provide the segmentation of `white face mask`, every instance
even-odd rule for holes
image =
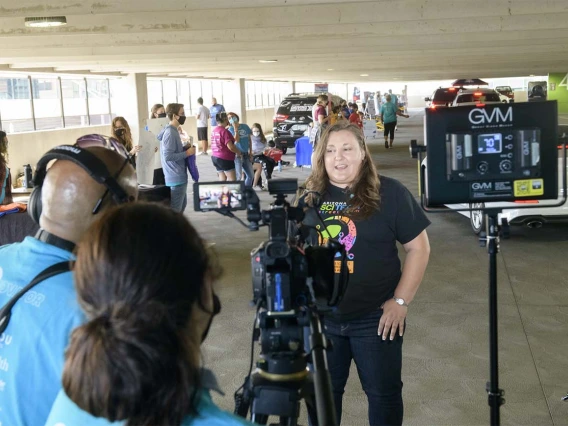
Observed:
[[[256,131],[254,131],[251,133],[255,136],[260,136],[260,132]]]

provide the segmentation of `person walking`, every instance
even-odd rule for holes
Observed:
[[[207,155],[208,145],[208,121],[210,117],[210,110],[203,105],[203,98],[199,97],[197,101],[199,105],[198,112],[196,116],[197,122],[197,129],[198,141],[200,145],[201,151],[198,155]]]
[[[397,107],[392,101],[391,95],[389,94],[385,97],[386,102],[381,106],[381,120],[383,123],[384,127],[385,149],[393,149],[394,134],[397,123],[397,116],[402,116],[408,118],[409,116],[400,112]]]

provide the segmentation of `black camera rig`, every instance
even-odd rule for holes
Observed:
[[[297,179],[269,180],[268,192],[276,198],[270,209],[261,211],[259,197],[252,188],[242,187],[243,199],[238,208],[225,207],[214,210],[226,216],[234,218],[251,230],[258,230],[260,226],[269,226],[269,240],[263,242],[251,252],[253,295],[252,303],[257,307],[252,341],[260,341],[260,357],[253,372],[253,348],[251,348],[251,365],[244,383],[235,393],[235,413],[243,417],[250,415],[251,421],[266,425],[270,416],[279,416],[280,424],[296,425],[299,416],[301,399],[305,400],[312,425],[337,425],[336,414],[332,396],[331,381],[327,365],[326,351],[330,346],[323,334],[320,313],[335,306],[341,301],[347,285],[347,267],[341,267],[343,273],[335,274],[334,262],[339,256],[344,266],[346,259],[345,250],[339,242],[331,240],[326,246],[305,247],[291,238],[293,229],[304,219],[304,208],[291,206],[286,200],[287,195],[295,194],[297,190]],[[248,225],[235,216],[231,211],[246,208]],[[199,189],[200,184],[196,184],[194,191]]]

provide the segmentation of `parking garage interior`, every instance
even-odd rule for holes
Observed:
[[[559,126],[568,126],[568,2],[564,0],[533,1],[525,0],[358,0],[227,0],[160,2],[145,0],[52,1],[22,0],[16,3],[0,2],[0,123],[10,139],[9,160],[14,182],[25,164],[35,165],[43,153],[57,145],[71,143],[85,133],[108,134],[111,118],[123,115],[130,123],[136,140],[146,125],[151,104],[177,102],[186,104],[186,131],[196,138],[196,98],[202,95],[207,106],[212,96],[248,124],[261,123],[270,138],[274,114],[281,100],[290,93],[308,91],[317,83],[327,83],[329,92],[351,101],[355,89],[406,92],[408,119],[400,119],[393,150],[385,150],[381,135],[366,140],[380,174],[400,180],[419,201],[418,163],[407,151],[411,139],[424,144],[424,98],[441,86],[458,78],[481,78],[495,84],[518,85],[520,101],[529,81],[547,80],[549,100],[557,101]],[[489,378],[488,255],[471,228],[469,219],[455,212],[428,213],[431,256],[423,283],[409,309],[403,349],[404,425],[481,425],[490,423],[485,385]],[[548,222],[541,227],[513,226],[508,239],[503,238],[497,260],[499,313],[499,368],[506,401],[501,408],[502,425],[568,425],[568,403],[561,400],[568,392],[568,268],[565,259],[568,248],[568,224]],[[185,215],[217,253],[225,273],[215,286],[224,308],[213,324],[203,348],[204,364],[216,373],[225,396],[214,395],[215,402],[226,411],[234,409],[233,392],[241,385],[248,369],[253,318],[250,251],[268,237],[264,229],[254,233],[220,214],[195,212],[190,204]],[[353,365],[344,397],[343,426],[367,425],[367,401]],[[312,169],[294,166],[295,150],[290,148],[283,158],[292,164],[273,174],[275,178],[294,178],[303,183]],[[66,26],[38,28],[25,26],[25,18],[65,16]],[[197,157],[202,182],[218,179],[208,157]],[[259,192],[262,207],[267,209],[273,198],[266,192]],[[299,422],[308,424],[304,408]]]

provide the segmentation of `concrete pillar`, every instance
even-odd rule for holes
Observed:
[[[224,91],[223,96],[224,106],[227,112],[233,112],[240,116],[240,122],[247,123],[246,112],[246,100],[245,79],[234,79],[224,86]]]
[[[145,120],[149,117],[147,83],[146,74],[130,74],[121,79],[121,84],[117,84],[116,103],[116,115],[124,117],[128,122],[132,132],[134,144],[138,144],[140,131],[145,125]]]

